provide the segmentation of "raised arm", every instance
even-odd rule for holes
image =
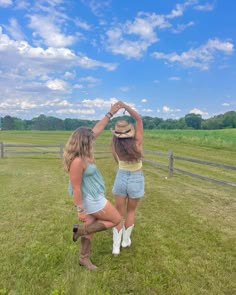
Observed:
[[[111,105],[110,109],[106,115],[92,128],[94,129],[92,129],[95,136],[96,137],[102,132],[108,123],[109,121],[116,112],[121,108],[122,108],[121,103],[122,102],[116,102],[115,104]]]
[[[136,141],[138,145],[141,145],[143,140],[143,125],[142,116],[139,114],[133,109],[128,105],[122,102],[119,102],[119,103],[121,106],[123,108],[135,119],[136,123],[136,136],[135,134]]]

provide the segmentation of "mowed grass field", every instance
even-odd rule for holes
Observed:
[[[113,257],[111,253],[112,245],[112,230],[96,234],[93,242],[92,259],[99,267],[98,272],[89,272],[78,265],[79,243],[73,243],[71,239],[72,224],[77,222],[72,200],[67,193],[68,176],[64,173],[59,155],[8,155],[0,161],[0,294],[55,295],[152,294],[186,295],[193,294],[223,294],[232,295],[236,293],[236,188],[215,184],[174,173],[174,177],[166,179],[168,171],[144,163],[145,185],[145,196],[137,210],[135,225],[132,237],[132,246],[128,249],[123,249],[118,257]],[[230,165],[236,165],[236,130],[199,131],[154,130],[145,132],[143,149],[166,152],[172,150],[175,154]],[[0,142],[13,143],[56,144],[66,142],[70,132],[8,131],[0,131]],[[236,172],[177,160],[174,165],[196,173],[236,183]],[[111,191],[117,167],[109,154],[96,154],[97,164],[104,177],[108,199],[113,202]],[[107,130],[98,138],[97,143],[109,144],[111,133]],[[145,158],[167,164],[167,159],[150,155]]]

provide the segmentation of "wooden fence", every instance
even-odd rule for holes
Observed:
[[[219,163],[212,162],[204,160],[174,155],[172,151],[168,152],[169,153],[157,152],[148,150],[144,150],[144,155],[151,155],[156,156],[163,157],[167,159],[167,163],[165,164],[144,158],[143,162],[147,163],[153,166],[168,169],[168,177],[172,177],[175,171],[192,177],[193,177],[211,182],[225,185],[233,187],[236,187],[236,183],[230,182],[223,180],[212,178],[191,172],[178,167],[174,167],[174,160],[180,160],[215,167],[222,169],[236,171],[236,166],[232,166]],[[4,158],[6,155],[15,154],[58,154],[62,160],[64,145],[62,144],[7,144],[0,141],[0,158]],[[99,147],[108,147],[107,145],[101,144],[96,144],[97,149],[96,149],[95,153],[110,153],[110,150],[99,150]],[[39,150],[31,150],[34,149],[41,149]],[[21,150],[25,148],[27,150]]]
[[[145,149],[144,154],[163,156],[167,158],[168,158],[168,165],[164,165],[156,162],[152,160],[148,160],[144,159],[144,162],[146,162],[154,166],[160,167],[163,168],[168,168],[168,175],[169,177],[173,176],[173,172],[178,172],[189,176],[215,183],[221,184],[233,187],[236,187],[236,183],[218,179],[212,178],[195,173],[193,173],[184,169],[176,167],[174,167],[174,162],[175,160],[179,160],[206,165],[219,168],[221,169],[228,170],[236,171],[236,166],[227,165],[219,163],[211,162],[209,161],[192,158],[175,155],[171,152],[164,154],[166,153],[157,152],[146,150]]]

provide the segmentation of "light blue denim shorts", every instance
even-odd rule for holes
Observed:
[[[112,193],[115,195],[125,197],[127,196],[131,198],[140,198],[144,196],[144,176],[142,171],[128,171],[119,169],[116,175],[115,181],[113,186]]]
[[[94,197],[90,195],[85,195],[87,196],[83,196],[83,204],[84,210],[86,214],[92,214],[97,212],[101,210],[105,207],[107,200],[104,195],[99,195],[94,198]]]

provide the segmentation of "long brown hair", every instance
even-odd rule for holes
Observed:
[[[113,154],[117,154],[120,160],[130,162],[136,162],[142,159],[142,151],[137,146],[135,138],[117,138],[117,137],[113,135],[112,142],[112,148]]]
[[[91,128],[83,127],[79,127],[72,133],[67,142],[64,149],[63,160],[64,158],[64,167],[65,171],[69,172],[71,164],[75,157],[88,158],[93,158],[93,142],[95,138],[95,137]]]

